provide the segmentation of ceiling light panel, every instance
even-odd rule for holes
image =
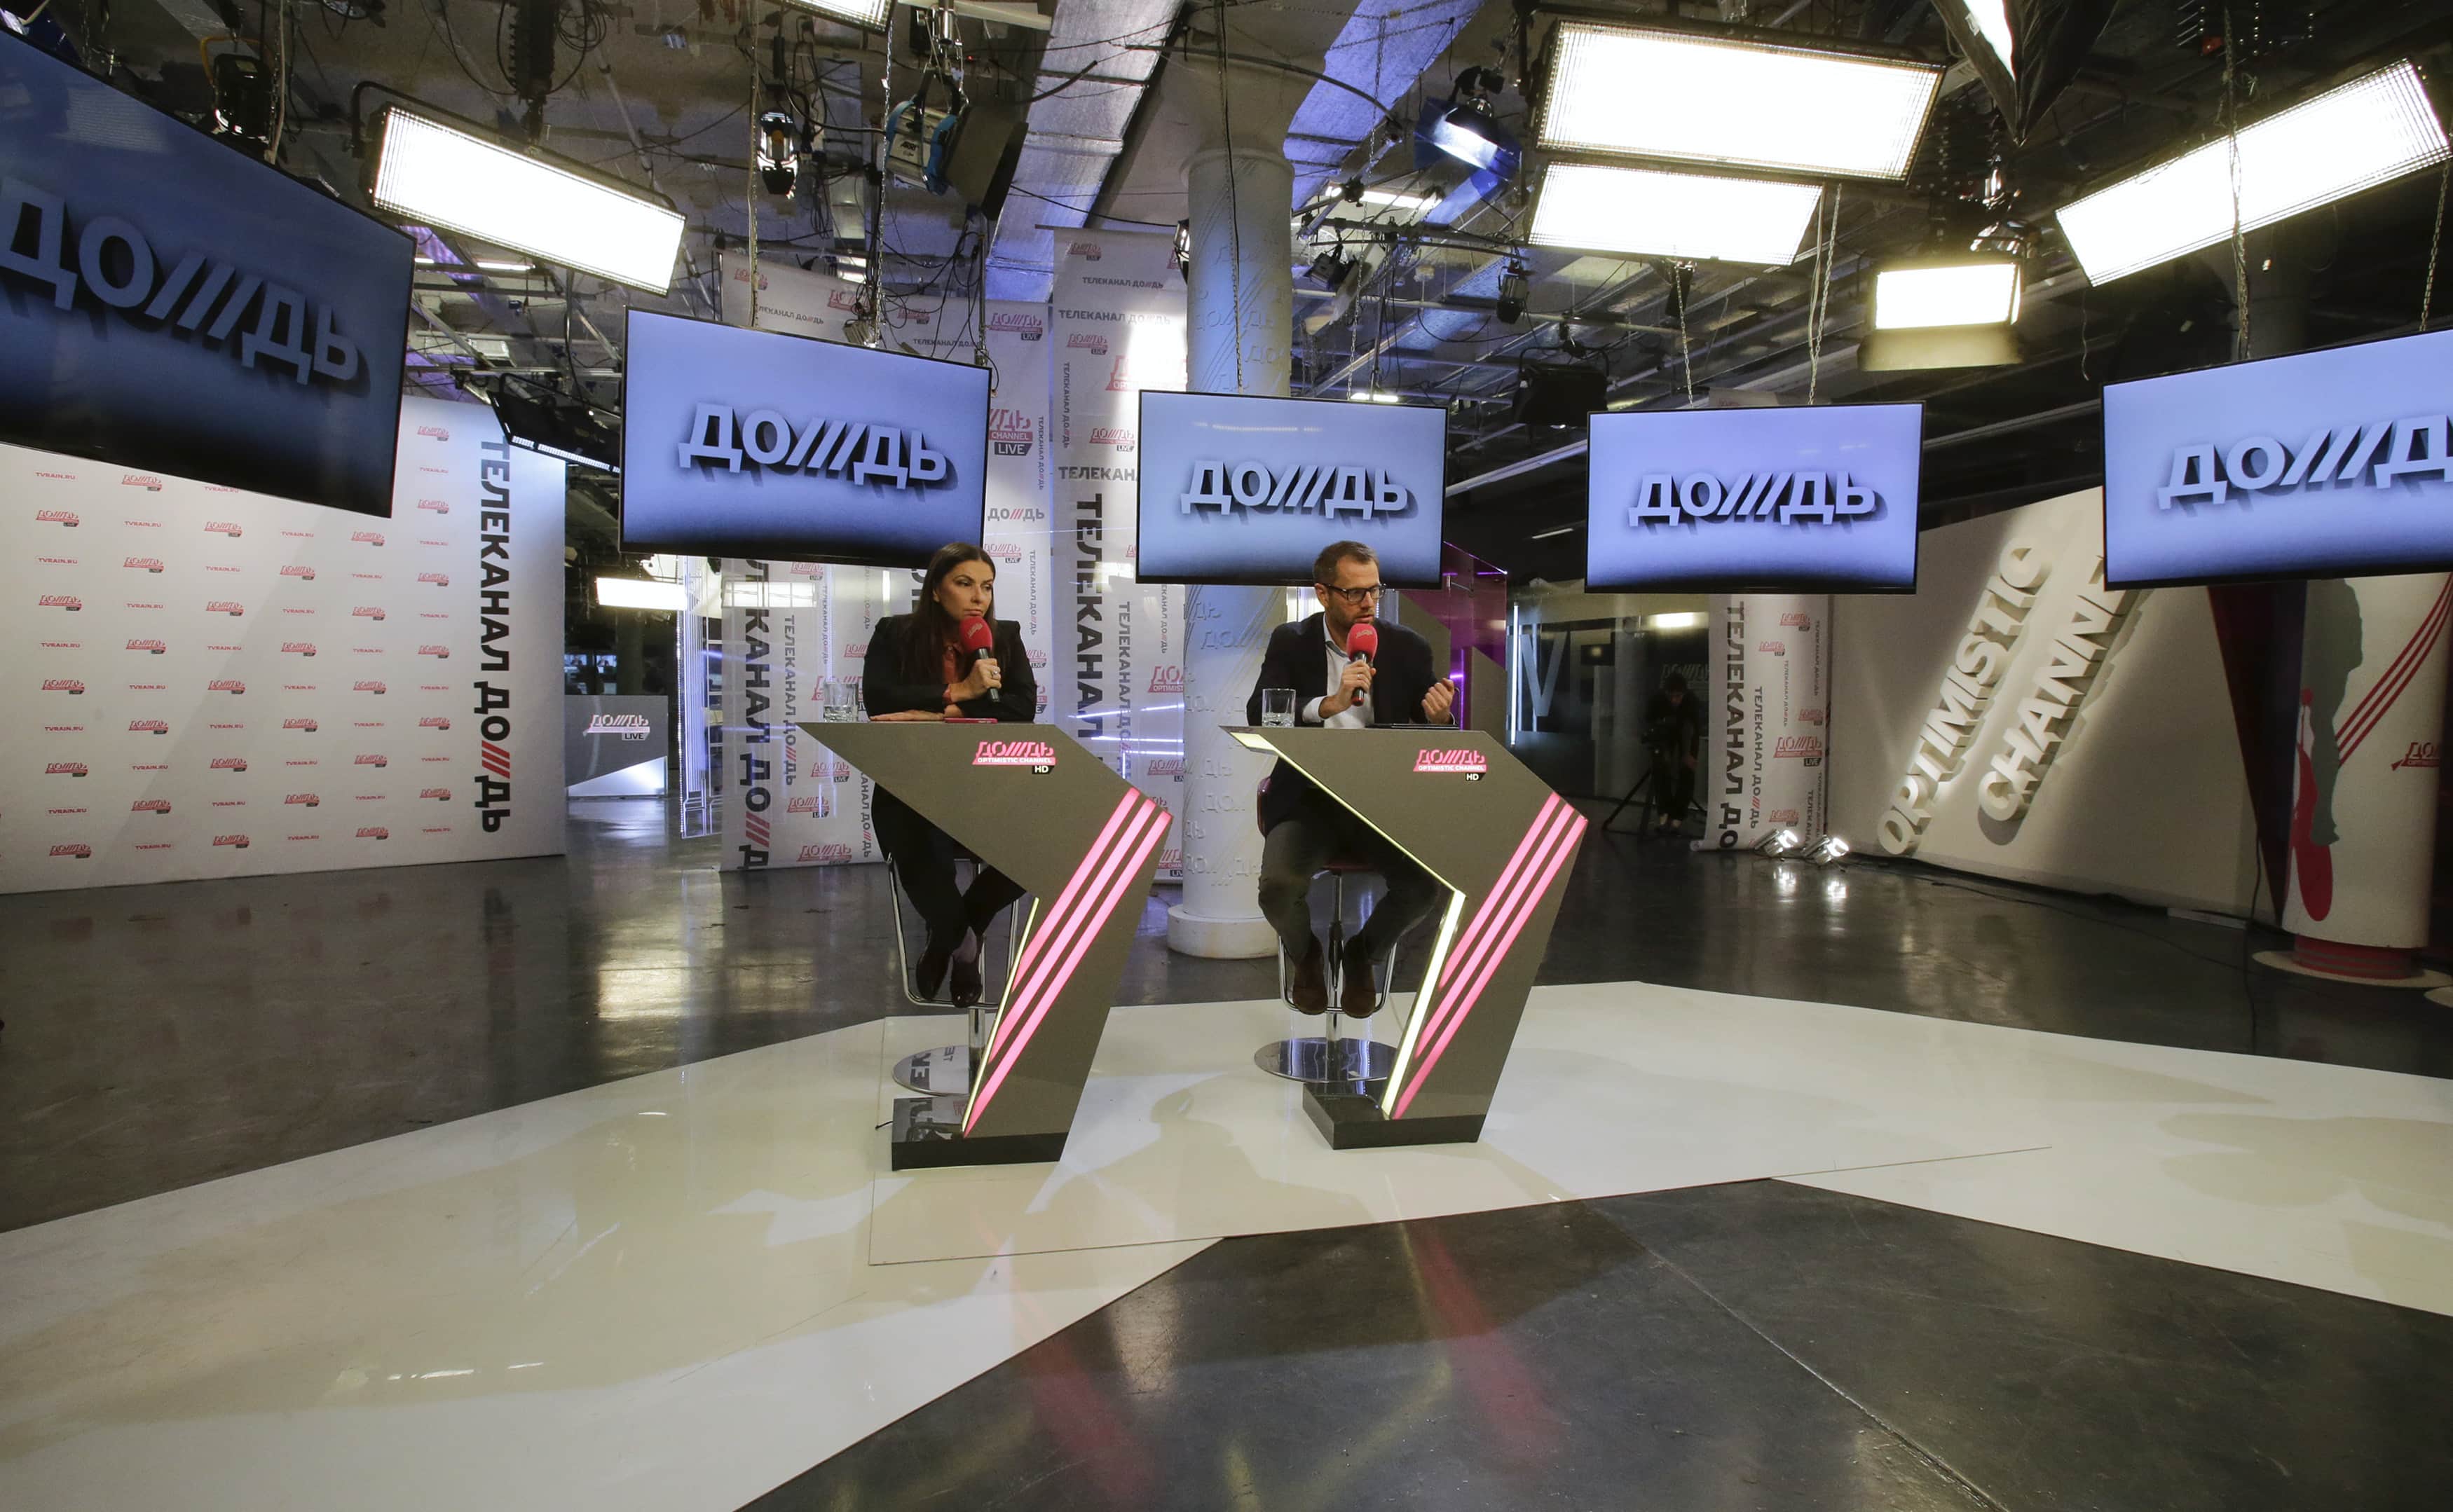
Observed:
[[[654,293],[668,293],[686,219],[673,209],[588,176],[395,108],[386,110],[371,199],[379,209]]]
[[[1546,171],[1529,240],[1536,245],[1634,256],[1724,261],[1763,266],[1785,266],[1795,260],[1821,194],[1817,186],[1585,164],[1552,164]]]
[[[2091,283],[2099,285],[2227,239],[2239,229],[2254,230],[2447,159],[2448,143],[2416,67],[2405,61],[2350,82],[2248,127],[2237,134],[2237,185],[2232,138],[2223,138],[2086,196],[2057,212],[2061,229]]]
[[[2021,295],[2021,269],[2015,261],[2004,259],[1952,265],[1889,268],[1877,271],[1874,293],[1874,325],[1876,329],[1903,329],[1945,327],[2011,324],[2017,320]]]
[[[1543,149],[1650,157],[1823,175],[1890,179],[1905,177],[1943,71],[1931,66],[1705,36],[1683,31],[1565,22],[1558,27],[1539,136]]]
[[[786,0],[788,4],[869,30],[882,30],[886,29],[890,0]]]

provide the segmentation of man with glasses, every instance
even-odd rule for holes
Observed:
[[[1342,728],[1418,723],[1450,724],[1455,706],[1455,687],[1434,670],[1428,643],[1403,626],[1376,619],[1383,590],[1376,553],[1361,542],[1330,545],[1315,562],[1315,588],[1323,611],[1274,630],[1246,712],[1248,724],[1259,725],[1263,688],[1293,689],[1299,724]],[[1312,929],[1309,902],[1312,878],[1333,859],[1362,859],[1386,878],[1387,892],[1345,948],[1340,1012],[1366,1018],[1378,1005],[1373,968],[1386,961],[1402,935],[1436,908],[1440,890],[1430,875],[1282,760],[1272,771],[1259,804],[1265,840],[1258,902],[1295,964],[1290,991],[1296,1008],[1319,1014],[1328,1007],[1325,950]],[[1377,653],[1367,662],[1347,655],[1347,631],[1367,621],[1380,636]]]

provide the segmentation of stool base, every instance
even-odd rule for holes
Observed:
[[[1254,1053],[1253,1062],[1260,1069],[1279,1077],[1313,1084],[1350,1084],[1385,1079],[1393,1071],[1395,1047],[1364,1038],[1342,1038],[1333,1043],[1317,1035],[1288,1038],[1263,1045]]]
[[[1050,1163],[1060,1159],[1067,1140],[1066,1132],[966,1138],[959,1133],[966,1103],[965,1097],[899,1098],[894,1101],[889,1162],[893,1170],[1013,1164]]]
[[[1479,1139],[1485,1119],[1480,1115],[1388,1120],[1381,1112],[1376,1095],[1307,1086],[1304,1098],[1305,1111],[1333,1149],[1382,1148],[1422,1144],[1476,1143]]]
[[[897,1085],[925,1097],[951,1096],[960,1098],[968,1094],[971,1084],[971,1063],[969,1046],[956,1044],[921,1051],[897,1061],[890,1074]]]

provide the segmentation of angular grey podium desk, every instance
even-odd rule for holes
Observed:
[[[1228,731],[1243,745],[1282,758],[1428,871],[1450,894],[1436,920],[1424,980],[1406,1019],[1390,1076],[1360,1087],[1306,1086],[1306,1110],[1334,1148],[1470,1142],[1478,1139],[1546,944],[1586,820],[1495,741],[1476,731],[1435,728],[1343,729],[1235,726]]]
[[[803,730],[1032,894],[1013,974],[966,1095],[897,1099],[891,1146],[893,1168],[1055,1161],[1063,1150],[1169,826],[1168,813],[1073,739],[1046,725],[897,723],[804,723]]]

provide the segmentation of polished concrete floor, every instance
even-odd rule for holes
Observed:
[[[656,801],[574,802],[568,858],[0,897],[0,1231],[634,1075],[907,1011],[892,978],[884,876],[872,867],[719,873],[711,839],[679,840]],[[1628,980],[1856,1005],[2105,1038],[2453,1077],[2453,1017],[2408,993],[2324,984],[2247,965],[2244,932],[2141,908],[1863,861],[1825,872],[1594,832],[1583,848],[1540,980],[1556,984]],[[1233,1001],[1275,994],[1274,963],[1199,961],[1166,951],[1163,888],[1157,891],[1123,986],[1125,1004]]]
[[[867,1125],[880,1065],[945,1023],[901,1016],[882,877],[868,869],[718,874],[708,841],[676,841],[654,803],[575,804],[568,859],[0,899],[0,1481],[47,1505],[782,1507],[2388,1509],[2439,1506],[2453,1477],[2453,1018],[2413,994],[2331,985],[2247,967],[2243,930],[1871,861],[1825,871],[1596,835],[1586,843],[1490,1133],[1469,1152],[1328,1153],[1239,1054],[1278,1022],[1272,965],[1170,957],[1155,902],[1108,1040],[1126,1067],[1060,1165],[931,1182],[878,1173]]]
[[[2419,1512],[2443,1506],[2453,1465],[2440,1410],[2453,1399],[2453,1319],[1778,1183],[1749,1183],[1406,1223],[1227,1240],[752,1503],[761,1512],[943,1505],[1079,1512],[1086,1508],[1742,1508],[1774,1512],[1956,1512],[1960,1509],[2132,1512]]]

